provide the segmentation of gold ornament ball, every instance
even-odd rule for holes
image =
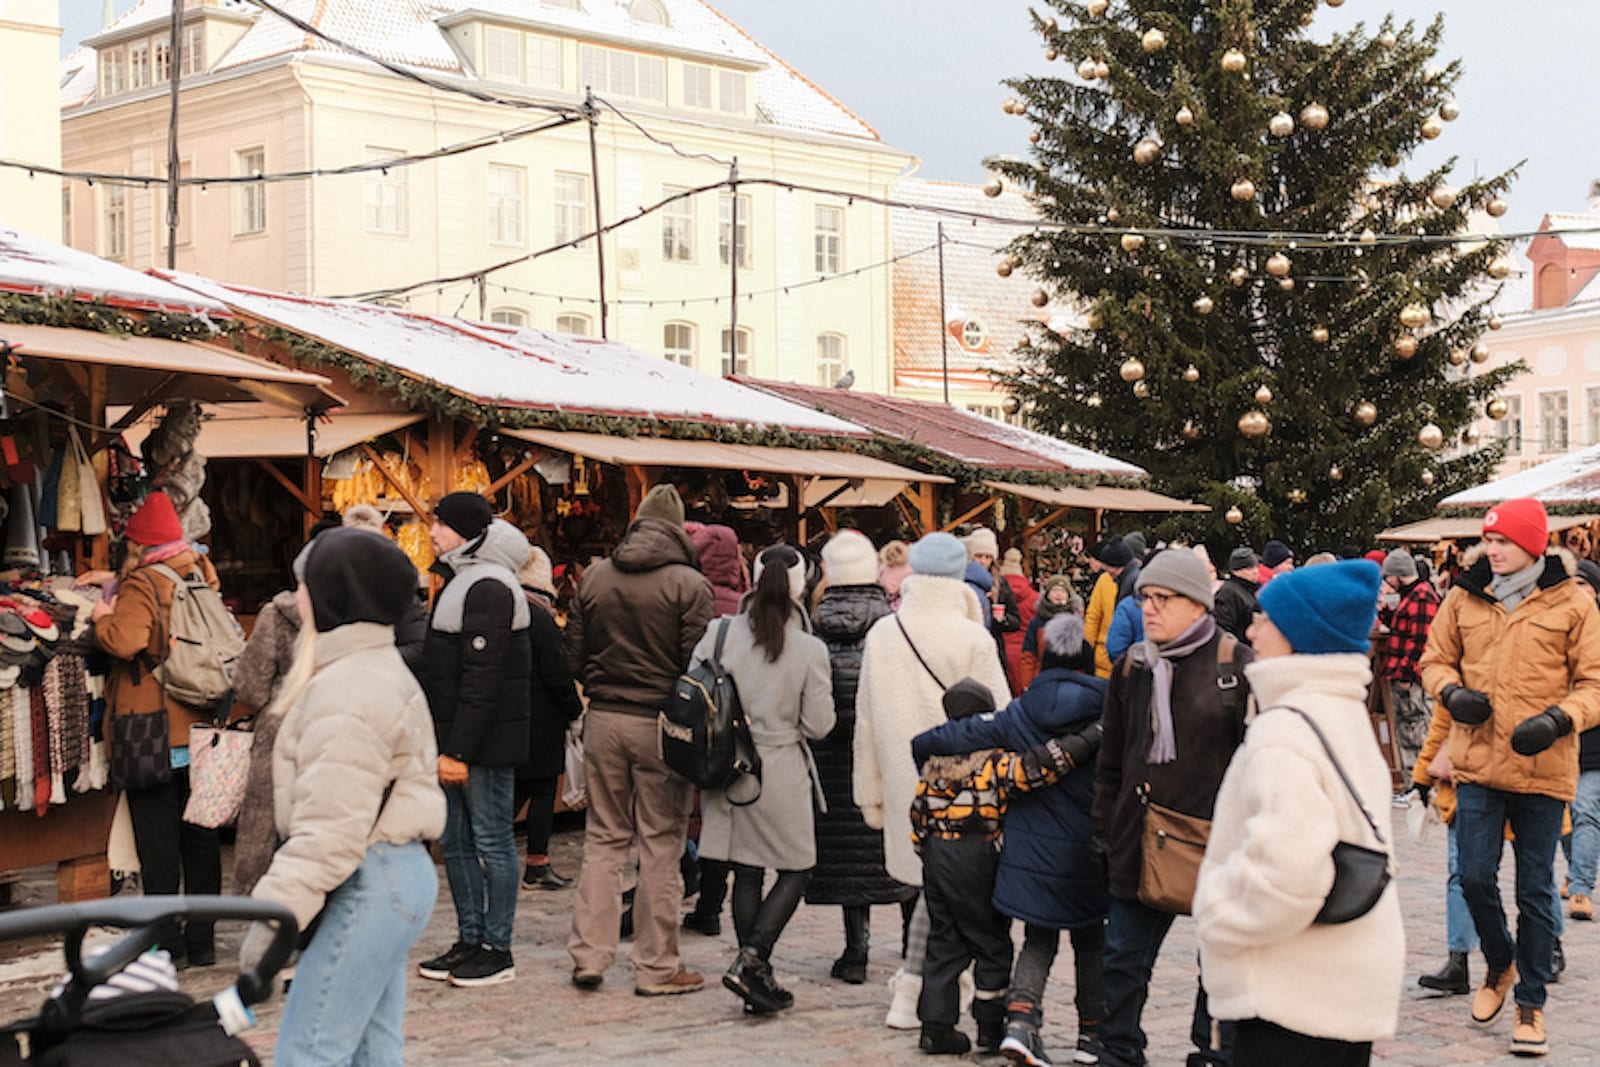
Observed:
[[[1509,209],[1509,203],[1502,197],[1493,197],[1485,205],[1486,212],[1492,217],[1498,218],[1504,216]]]
[[[1292,133],[1295,125],[1293,117],[1286,112],[1277,112],[1269,121],[1268,129],[1270,134],[1276,137],[1286,137]]]
[[[1305,490],[1297,487],[1290,490],[1287,495],[1288,499],[1291,504],[1298,505],[1303,504],[1307,498],[1307,494]]]
[[[1101,80],[1107,80],[1110,75],[1110,69],[1109,64],[1102,60],[1096,62],[1094,72],[1095,78]]]
[[[1330,8],[1337,8],[1342,6],[1345,0],[1326,0],[1327,4]]]
[[[1109,0],[1088,0],[1086,7],[1087,12],[1091,18],[1100,18],[1105,14],[1109,6]]]
[[[1106,215],[1108,222],[1115,224],[1120,218],[1120,213],[1118,209],[1114,207],[1110,207],[1107,211]]]
[[[1292,266],[1290,259],[1282,253],[1278,252],[1269,257],[1265,265],[1267,272],[1272,276],[1280,278],[1285,277],[1290,273]]]
[[[1175,117],[1176,121],[1180,126],[1189,127],[1194,124],[1196,116],[1192,109],[1185,105],[1178,110]]]
[[[1202,296],[1193,301],[1193,307],[1196,312],[1201,315],[1207,315],[1211,313],[1214,308],[1214,300],[1208,296]]]
[[[1133,155],[1135,162],[1141,165],[1148,165],[1154,163],[1161,155],[1161,145],[1152,138],[1143,138],[1134,146]]]
[[[1049,48],[1044,52],[1044,57],[1047,62],[1054,62],[1058,57],[1059,54],[1056,48]]]
[[[991,198],[996,198],[1003,194],[1003,184],[999,179],[994,179],[983,185],[983,191],[985,196]]]
[[[1142,380],[1145,375],[1145,368],[1141,361],[1134,357],[1130,358],[1123,362],[1119,370],[1119,374],[1124,381],[1135,382]]]
[[[1159,29],[1152,28],[1145,31],[1141,38],[1141,46],[1145,52],[1154,54],[1163,51],[1167,45],[1166,35]]]
[[[1264,413],[1258,410],[1252,409],[1241,415],[1237,421],[1237,429],[1245,438],[1253,440],[1258,439],[1267,434],[1271,428],[1270,420]]]
[[[1407,360],[1415,356],[1418,346],[1417,339],[1410,335],[1401,335],[1395,339],[1392,346],[1393,354],[1401,360]]]
[[[1354,420],[1361,426],[1365,428],[1374,425],[1378,417],[1378,409],[1372,402],[1363,400],[1357,404],[1354,410]]]
[[[1227,49],[1220,60],[1221,68],[1228,73],[1240,73],[1246,70],[1247,59],[1243,52],[1236,49]]]
[[[1019,100],[1013,97],[1005,98],[1005,100],[1002,105],[1003,112],[1007,114],[1019,114],[1026,110]]]
[[[1328,476],[1331,481],[1337,482],[1342,480],[1343,476],[1342,468],[1339,465],[1335,464],[1329,467]]]
[[[996,272],[1002,278],[1006,278],[1012,275],[1014,269],[1008,260],[1002,260],[996,266]]]
[[[1457,367],[1463,366],[1467,362],[1467,357],[1465,353],[1459,350],[1452,350],[1447,357],[1450,364]]]
[[[1491,351],[1487,343],[1480,340],[1474,344],[1468,355],[1473,363],[1481,364],[1486,362],[1490,357]]]
[[[1135,397],[1141,399],[1149,398],[1150,392],[1150,388],[1148,382],[1141,380],[1134,383],[1132,391]]]
[[[1270,403],[1273,399],[1273,393],[1267,385],[1263,384],[1255,392],[1254,397],[1257,403],[1264,406]]]
[[[1312,131],[1319,131],[1327,127],[1330,119],[1328,110],[1322,105],[1314,102],[1306,106],[1300,113],[1300,123]]]
[[[1129,232],[1121,235],[1120,244],[1123,250],[1130,253],[1138,252],[1145,245],[1145,237],[1141,234]]]
[[[1358,237],[1358,241],[1362,245],[1370,246],[1376,243],[1376,235],[1374,231],[1369,228],[1364,228]]]
[[[1042,21],[1040,29],[1043,34],[1048,35],[1055,33],[1059,30],[1059,24],[1057,20],[1054,16],[1047,16]]]
[[[1183,381],[1190,383],[1195,383],[1200,379],[1201,375],[1197,366],[1191,363],[1185,369],[1182,373]]]
[[[1049,294],[1044,289],[1036,289],[1031,295],[1030,300],[1034,307],[1042,308],[1049,304],[1050,300]]]
[[[1491,278],[1497,280],[1504,280],[1512,271],[1512,265],[1509,259],[1502,256],[1494,259],[1485,270]]]
[[[1248,279],[1249,275],[1247,268],[1240,266],[1236,266],[1229,271],[1228,276],[1229,283],[1236,287],[1242,287]]]
[[[1095,79],[1096,64],[1092,58],[1084,58],[1077,66],[1076,71],[1081,80],[1087,81],[1091,81]]]
[[[1199,439],[1201,435],[1200,427],[1192,420],[1186,420],[1181,432],[1183,437],[1189,441],[1194,441]]]
[[[1423,123],[1420,130],[1421,137],[1428,140],[1436,139],[1443,133],[1443,123],[1435,116],[1430,116]]]
[[[1427,307],[1420,304],[1409,304],[1403,308],[1399,314],[1399,319],[1404,326],[1413,329],[1419,328],[1425,325],[1430,321],[1431,315]]]
[[[1448,185],[1441,185],[1433,189],[1429,195],[1430,202],[1436,207],[1442,210],[1448,209],[1454,205],[1458,197],[1458,190]]]
[[[1503,319],[1498,314],[1492,314],[1486,322],[1488,329],[1498,331],[1504,326]]]
[[[1028,133],[1028,141],[1033,144],[1039,144],[1042,138],[1040,131],[1036,129]]]
[[[1395,34],[1391,32],[1385,31],[1377,39],[1377,43],[1386,50],[1391,50],[1397,46],[1397,38]]]
[[[1244,202],[1254,200],[1256,193],[1256,185],[1246,177],[1233,183],[1230,190],[1232,198],[1238,201]]]
[[[1461,114],[1459,105],[1453,99],[1442,102],[1439,108],[1439,115],[1442,120],[1448,122],[1455,121]]]
[[[1430,469],[1424,469],[1419,476],[1420,483],[1425,487],[1430,487],[1435,484],[1436,478],[1434,472]]]
[[[1237,525],[1243,522],[1244,516],[1240,508],[1235,505],[1229,507],[1225,513],[1225,520],[1232,525]]]
[[[1430,422],[1423,425],[1418,432],[1417,439],[1422,446],[1430,450],[1436,450],[1442,447],[1444,440],[1443,431],[1435,424]]]
[[[1290,277],[1279,278],[1277,283],[1280,290],[1287,292],[1292,291],[1296,288],[1296,282],[1294,278]]]
[[[1461,440],[1464,445],[1469,446],[1476,446],[1480,440],[1480,434],[1475,426],[1469,426],[1463,432]]]
[[[1324,326],[1319,325],[1312,328],[1310,335],[1313,342],[1319,345],[1326,344],[1330,338],[1330,331]]]
[[[1507,402],[1501,398],[1497,397],[1492,399],[1486,404],[1485,411],[1488,418],[1498,421],[1505,418],[1509,409]]]

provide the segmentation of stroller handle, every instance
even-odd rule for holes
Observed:
[[[270,989],[271,979],[289,959],[299,929],[292,912],[283,905],[250,897],[210,895],[168,896],[160,895],[29,908],[0,915],[0,940],[65,931],[65,953],[72,978],[68,992],[74,1014],[88,993],[151,947],[160,935],[160,923],[172,919],[238,920],[275,922],[276,932],[261,960],[240,975],[235,984],[245,1005],[259,1003]],[[81,951],[85,932],[94,924],[135,929],[133,933],[119,941],[91,961],[84,962]]]

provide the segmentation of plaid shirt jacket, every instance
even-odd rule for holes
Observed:
[[[1425,648],[1429,629],[1442,601],[1430,581],[1418,579],[1402,592],[1399,603],[1392,609],[1380,609],[1379,617],[1389,631],[1379,656],[1378,677],[1387,682],[1415,683],[1419,681],[1418,664]]]

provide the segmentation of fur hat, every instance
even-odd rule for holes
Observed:
[[[807,574],[806,558],[800,551],[792,546],[780,543],[764,550],[757,556],[753,566],[752,583],[757,586],[765,569],[770,565],[786,568],[790,598],[798,603],[802,601],[805,593]]]
[[[1371,634],[1377,611],[1377,597],[1381,581],[1380,569],[1368,560],[1357,560],[1299,569],[1277,577],[1257,594],[1260,607],[1297,654],[1363,653],[1369,651]]]
[[[487,499],[479,493],[458,491],[447,494],[434,506],[434,515],[436,519],[469,541],[481,536],[487,529],[494,518],[492,507]]]
[[[878,570],[877,553],[868,537],[856,530],[846,529],[840,531],[823,546],[821,553],[825,575],[830,587],[874,584],[877,580]]]
[[[385,526],[383,517],[376,507],[366,504],[356,504],[346,509],[342,516],[341,526],[366,529],[382,533]]]
[[[1485,517],[1482,528],[1482,534],[1494,533],[1503,536],[1537,559],[1545,555],[1548,542],[1548,518],[1543,504],[1534,498],[1517,498],[1504,502],[1489,510]]]
[[[530,555],[517,572],[516,576],[519,584],[526,588],[547,594],[552,598],[556,595],[553,574],[552,562],[545,550],[538,546],[532,546]]]
[[[1191,551],[1180,549],[1169,549],[1157,553],[1144,565],[1135,584],[1136,590],[1140,592],[1150,586],[1168,589],[1201,605],[1209,612],[1215,607],[1211,578],[1200,558]]]
[[[1022,576],[1022,554],[1019,549],[1012,547],[1005,551],[1000,569],[1001,575],[1009,575]]]
[[[967,548],[953,535],[942,532],[933,532],[922,537],[909,549],[908,560],[915,574],[956,579],[963,579],[968,561]]]
[[[641,502],[634,516],[635,520],[649,518],[664,520],[682,528],[685,520],[685,508],[681,497],[676,488],[669,484],[662,483],[651,488]]]
[[[985,527],[978,527],[966,536],[962,540],[967,549],[969,556],[984,555],[996,558],[999,554],[998,544],[995,532]]]
[[[1417,578],[1418,574],[1415,562],[1409,552],[1403,549],[1396,548],[1387,554],[1381,568],[1381,572],[1384,577],[1394,577],[1409,581]]]

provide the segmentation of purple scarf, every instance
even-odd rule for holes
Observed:
[[[1133,646],[1129,652],[1135,667],[1148,667],[1152,673],[1152,690],[1150,707],[1151,725],[1151,741],[1147,755],[1147,763],[1162,764],[1173,762],[1177,757],[1171,706],[1171,691],[1174,672],[1172,661],[1189,655],[1211,641],[1216,631],[1215,619],[1207,613],[1171,642],[1159,644],[1147,639]]]

